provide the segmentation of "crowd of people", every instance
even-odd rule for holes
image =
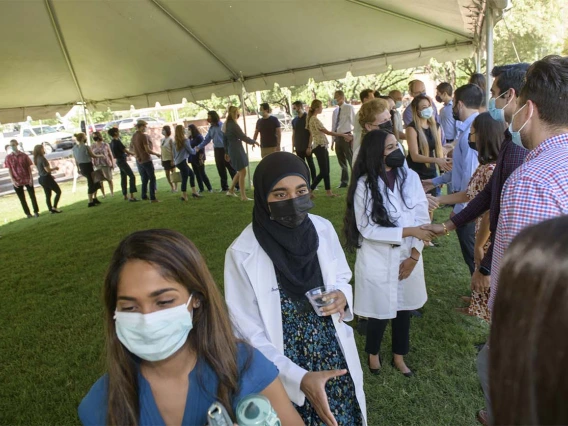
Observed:
[[[259,393],[268,398],[283,425],[367,425],[367,414],[362,369],[352,329],[345,323],[357,317],[364,327],[367,368],[371,375],[380,375],[386,357],[380,346],[390,319],[392,328],[391,365],[404,377],[419,379],[419,372],[405,363],[410,350],[410,316],[428,302],[423,250],[435,239],[456,231],[463,260],[471,275],[471,293],[460,298],[468,304],[459,313],[479,317],[490,325],[490,337],[477,356],[477,370],[487,406],[476,415],[481,424],[568,424],[568,312],[568,57],[548,56],[532,64],[520,63],[498,66],[492,70],[491,98],[485,107],[485,80],[476,75],[455,90],[447,81],[439,84],[432,99],[419,79],[409,82],[410,103],[401,114],[402,94],[394,89],[385,97],[368,88],[360,93],[362,105],[357,114],[338,90],[330,130],[318,118],[323,106],[316,98],[306,112],[302,101],[293,102],[293,141],[295,154],[280,151],[281,127],[270,115],[270,105],[263,104],[253,139],[238,126],[239,110],[231,106],[224,124],[215,111],[208,112],[209,130],[204,138],[193,128],[164,126],[160,152],[154,152],[141,120],[128,151],[121,142],[118,129],[110,129],[110,151],[121,171],[121,186],[125,200],[135,200],[136,182],[125,156],[134,154],[142,180],[142,199],[155,201],[155,175],[151,155],[160,156],[172,191],[181,186],[182,201],[187,201],[187,182],[198,199],[195,177],[201,190],[212,189],[203,166],[205,146],[212,141],[222,191],[248,202],[244,181],[249,160],[241,143],[260,146],[263,158],[255,169],[252,221],[226,251],[224,275],[225,303],[196,247],[184,236],[172,230],[139,230],[122,241],[113,256],[104,283],[108,371],[88,392],[78,409],[82,424],[206,424],[208,407],[216,400],[223,404],[234,421],[237,402],[248,394]],[[313,192],[323,180],[326,195],[332,197],[328,148],[336,151],[341,171],[340,187],[348,187],[341,239],[328,219],[308,213],[314,207]],[[98,204],[97,194],[112,162],[107,148],[86,146],[84,134],[78,134],[73,156],[88,182],[89,206]],[[23,205],[24,185],[32,196],[31,160],[17,150],[17,142],[6,162]],[[56,213],[60,192],[41,149],[33,153],[50,210]],[[442,205],[453,206],[448,220],[433,224],[432,213]],[[345,250],[356,253],[353,287]],[[319,290],[319,304],[313,304],[308,295]],[[444,105],[438,112],[433,99]]]

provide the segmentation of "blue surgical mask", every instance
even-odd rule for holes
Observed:
[[[337,102],[334,98],[332,101],[332,105],[335,106],[337,105]]]
[[[500,122],[505,122],[505,120],[504,109],[511,103],[512,99],[512,96],[511,98],[504,108],[500,109],[496,108],[496,99],[497,99],[504,96],[508,91],[507,91],[502,94],[496,98],[491,98],[489,101],[488,107],[488,111],[493,119]]]
[[[419,112],[419,114],[422,118],[426,119],[430,119],[433,115],[433,107],[429,107]]]
[[[187,303],[171,308],[147,314],[128,312],[120,312],[116,311],[114,317],[117,336],[121,343],[133,354],[146,361],[160,361],[169,357],[179,350],[187,340],[189,333],[193,329],[192,314],[187,310],[192,297],[191,295]]]
[[[402,101],[396,101],[395,104],[395,108],[397,109],[401,108],[403,104]]]
[[[298,117],[299,115],[299,114],[297,110],[292,110],[292,113],[293,117]]]
[[[512,141],[517,145],[521,147],[525,148],[522,143],[521,132],[520,134],[521,131],[526,125],[530,120],[532,117],[532,110],[529,117],[527,120],[521,127],[518,131],[513,131],[513,127],[514,117],[523,109],[527,106],[526,102],[513,116],[513,117],[509,126],[509,132],[511,133],[512,137]]]

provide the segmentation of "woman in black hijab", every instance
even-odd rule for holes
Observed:
[[[227,252],[225,266],[225,296],[235,328],[254,346],[278,366],[284,387],[306,425],[366,425],[366,410],[361,367],[352,331],[342,320],[352,320],[352,289],[349,283],[352,275],[336,233],[330,222],[318,216],[307,214],[313,206],[310,196],[310,173],[304,162],[295,155],[284,152],[276,152],[265,157],[257,166],[254,176],[254,202],[253,221],[233,243]],[[306,292],[317,287],[326,287],[329,292],[325,297],[329,304],[317,312],[309,303]]]

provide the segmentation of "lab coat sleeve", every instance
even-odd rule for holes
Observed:
[[[332,249],[337,261],[336,286],[345,296],[347,301],[347,308],[345,311],[343,321],[351,321],[354,317],[352,310],[353,304],[353,292],[351,284],[349,283],[352,277],[352,273],[347,261],[338,236],[330,222],[330,239],[332,243]]]
[[[416,174],[414,176],[409,176],[409,180],[412,177],[412,190],[411,194],[416,203],[414,207],[414,226],[420,226],[430,224],[431,221],[428,209],[428,201],[419,178]],[[416,249],[421,254],[425,243],[422,240],[412,237],[412,247]]]
[[[371,241],[395,245],[402,245],[402,240],[403,228],[397,227],[382,227],[373,222],[370,216],[372,211],[371,204],[371,195],[367,193],[366,185],[364,179],[360,179],[357,184],[354,200],[354,208],[357,227],[363,238]]]
[[[280,378],[287,390],[294,390],[294,394],[287,392],[292,401],[297,405],[302,406],[305,400],[305,395],[300,389],[301,382],[304,376],[308,371],[300,367],[285,356],[272,344],[267,333],[258,308],[258,302],[254,291],[243,266],[247,253],[240,252],[230,248],[226,251],[224,274],[224,282],[225,298],[235,330],[253,346],[277,366]]]

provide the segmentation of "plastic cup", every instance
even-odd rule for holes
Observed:
[[[337,290],[334,286],[327,287],[323,287],[323,286],[312,289],[305,293],[306,296],[310,302],[318,316],[323,316],[321,308],[329,305],[334,303],[336,299],[335,297],[328,298],[324,302],[323,297]]]

